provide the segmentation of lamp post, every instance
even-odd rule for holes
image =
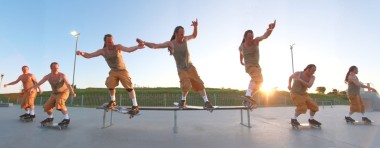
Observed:
[[[74,62],[73,77],[72,86],[74,90],[75,83],[74,85],[75,81],[75,76],[76,62],[76,55],[78,44],[78,38],[80,34],[80,33],[76,31],[72,31],[71,34],[71,35],[75,37],[76,41],[75,51],[74,56]]]
[[[1,88],[2,80],[4,76],[4,74],[1,74],[0,84],[0,88]]]
[[[293,55],[293,48],[295,44],[294,42],[291,46],[290,44],[291,55],[292,65],[292,71],[294,74],[294,68]]]

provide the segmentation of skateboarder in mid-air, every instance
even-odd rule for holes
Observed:
[[[20,118],[20,119],[29,120],[33,120],[35,117],[34,103],[37,93],[37,91],[36,90],[31,93],[30,92],[31,89],[35,89],[33,87],[37,82],[37,80],[35,76],[31,73],[29,73],[29,67],[27,66],[23,66],[22,69],[23,74],[18,77],[18,79],[10,83],[4,85],[4,87],[8,87],[7,86],[16,84],[21,81],[23,85],[23,88],[21,94],[22,102],[20,106],[26,111],[25,114],[21,115]],[[42,94],[42,91],[39,86],[38,88],[40,94]]]
[[[356,121],[350,116],[355,112],[357,112],[362,113],[363,117],[362,116],[362,121],[365,123],[369,123],[369,125],[372,121],[368,118],[365,115],[365,108],[362,99],[360,95],[360,88],[366,88],[370,91],[376,91],[375,89],[370,87],[370,86],[363,85],[359,80],[356,74],[358,74],[358,68],[355,66],[351,66],[348,71],[345,78],[345,83],[348,85],[347,94],[348,97],[350,102],[350,110],[347,116],[345,116],[345,119],[347,123],[353,123]]]
[[[137,42],[143,43],[150,48],[155,48],[153,49],[162,48],[168,48],[171,56],[172,54],[176,62],[177,69],[180,81],[180,85],[182,92],[182,98],[179,104],[179,108],[186,108],[186,98],[191,87],[194,91],[199,93],[202,97],[204,101],[204,108],[212,110],[214,107],[208,99],[204,85],[203,81],[201,80],[195,67],[192,63],[190,57],[189,48],[188,50],[187,42],[197,37],[197,32],[198,22],[197,20],[192,22],[192,26],[194,27],[193,34],[185,37],[185,31],[182,26],[178,26],[174,29],[174,33],[169,41],[159,44],[151,43],[142,41],[141,39],[137,39]]]
[[[115,87],[119,85],[119,80],[123,86],[127,91],[132,101],[132,107],[128,114],[138,114],[139,110],[135,93],[129,72],[127,70],[122,56],[122,52],[133,52],[139,49],[144,48],[144,44],[138,44],[138,46],[129,47],[125,47],[119,44],[115,45],[113,37],[111,34],[106,34],[104,37],[104,44],[103,48],[96,51],[92,53],[88,53],[80,51],[77,51],[77,54],[86,58],[91,58],[99,56],[103,56],[111,70],[110,70],[108,78],[106,80],[105,84],[109,90],[111,100],[108,105],[108,108],[112,109],[116,105],[115,96],[116,92]]]
[[[46,102],[43,107],[44,108],[44,112],[47,112],[48,116],[45,120],[41,121],[42,126],[43,125],[47,125],[52,124],[54,119],[53,116],[53,110],[54,106],[57,110],[61,111],[64,116],[64,119],[57,125],[62,126],[66,126],[70,123],[70,119],[68,113],[67,107],[66,107],[65,103],[70,93],[71,93],[73,97],[77,97],[65,74],[58,71],[59,67],[58,63],[54,62],[50,64],[51,72],[51,73],[43,77],[34,87],[35,88],[39,87],[41,85],[45,82],[48,81],[50,84],[52,89],[52,93],[49,98]],[[35,89],[31,89],[32,94]]]
[[[297,117],[301,114],[307,113],[306,112],[308,108],[310,111],[310,117],[308,121],[310,125],[315,126],[319,126],[322,124],[321,123],[314,119],[314,115],[319,109],[318,105],[314,102],[310,96],[308,95],[307,90],[309,88],[313,85],[315,78],[314,74],[316,70],[316,66],[314,64],[310,64],[302,71],[296,72],[289,77],[288,86],[288,88],[290,91],[291,98],[296,106],[294,117],[291,118],[291,124],[294,126],[298,126],[301,124],[297,121]],[[292,80],[293,80],[293,84],[291,85]]]
[[[241,44],[239,48],[240,56],[240,62],[244,67],[245,65],[245,71],[250,75],[251,79],[249,83],[249,85],[245,95],[243,98],[244,100],[249,102],[250,106],[248,107],[252,108],[256,108],[257,104],[256,100],[252,98],[253,95],[257,92],[258,92],[262,84],[263,80],[261,69],[259,63],[259,56],[260,58],[259,49],[259,43],[270,36],[276,24],[276,21],[272,22],[274,23],[269,24],[269,26],[267,30],[264,34],[265,35],[259,36],[254,38],[254,35],[252,30],[248,30],[244,33],[244,37]]]

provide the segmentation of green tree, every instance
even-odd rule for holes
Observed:
[[[316,90],[318,93],[323,94],[325,93],[326,89],[325,87],[319,86],[321,87],[317,87]]]

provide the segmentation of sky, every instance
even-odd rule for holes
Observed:
[[[245,31],[251,29],[256,37],[263,35],[270,23],[276,20],[277,25],[270,37],[260,43],[260,63],[264,80],[263,89],[277,88],[279,90],[287,90],[288,79],[292,72],[292,59],[290,47],[294,42],[293,53],[294,67],[295,71],[301,71],[309,64],[315,64],[317,67],[315,84],[308,91],[315,92],[316,87],[326,87],[326,93],[336,89],[343,92],[347,87],[343,80],[350,66],[355,65],[359,68],[358,79],[364,83],[370,83],[380,90],[379,48],[380,28],[379,11],[380,1],[374,0],[361,1],[355,0],[235,0],[231,1],[227,0],[114,0],[110,1],[100,0],[70,0],[61,1],[53,0],[0,0],[0,74],[4,75],[0,89],[0,94],[18,92],[23,88],[21,82],[15,85],[4,88],[3,84],[14,81],[22,74],[21,67],[26,64],[38,80],[50,72],[49,64],[57,61],[60,65],[60,71],[66,74],[72,84],[73,77],[76,39],[69,33],[74,30],[80,33],[78,40],[78,51],[93,52],[103,47],[103,38],[105,34],[113,34],[115,43],[129,47],[137,45],[135,39],[140,38],[148,42],[161,43],[169,40],[176,26],[184,26],[186,36],[192,34],[193,29],[190,22],[198,19],[198,37],[188,43],[191,59],[206,87],[217,88],[227,88],[243,90],[247,88],[250,78],[240,63],[238,47],[241,43]],[[140,87],[179,87],[179,80],[174,59],[165,49],[151,49],[147,47],[131,53],[123,52],[123,57],[134,84]],[[105,80],[108,75],[109,69],[103,57],[88,59],[77,56],[76,63],[74,84],[79,88],[97,87],[105,88]],[[46,83],[41,86],[46,91],[51,90],[50,85]]]

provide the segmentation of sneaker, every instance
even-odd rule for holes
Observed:
[[[30,115],[30,114],[25,113],[25,114],[19,116],[20,118],[24,118]]]
[[[214,108],[212,104],[208,101],[206,101],[204,105],[204,108],[207,109],[213,109]]]
[[[186,100],[181,100],[179,104],[179,108],[181,109],[186,108]]]
[[[23,118],[23,119],[27,120],[30,119],[34,119],[35,117],[35,115],[29,115]]]
[[[365,117],[362,117],[362,121],[368,123],[372,123],[372,122],[369,118]]]
[[[131,110],[128,111],[128,114],[135,115],[139,113],[139,107],[137,106],[132,106]]]
[[[293,125],[300,126],[300,124],[297,119],[291,119],[291,124]]]
[[[251,107],[255,107],[256,108],[257,107],[257,103],[256,100],[249,96],[242,96],[244,100],[245,100],[250,103],[251,103]]]
[[[60,126],[66,126],[70,123],[70,119],[64,119],[59,123],[57,124]]]
[[[356,121],[353,119],[353,118],[345,116],[345,119],[347,123],[349,122],[352,123]]]
[[[117,102],[115,101],[110,101],[107,106],[107,108],[111,109],[118,104],[115,103]]]
[[[47,118],[39,123],[43,124],[51,124],[53,122],[54,118]]]
[[[309,119],[308,122],[309,120],[309,124],[319,126],[321,125],[321,123],[314,119]]]

